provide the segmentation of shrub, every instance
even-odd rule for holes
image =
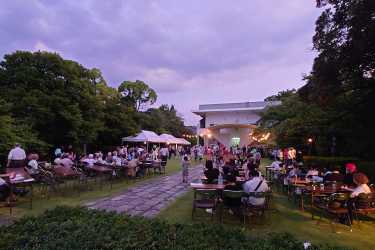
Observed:
[[[353,157],[328,157],[308,156],[304,156],[304,161],[307,166],[311,165],[315,165],[319,167],[324,167],[328,166],[337,165],[342,166],[344,169],[345,164],[349,162],[354,162],[357,166],[358,171],[363,172],[367,175],[368,175],[371,180],[375,180],[375,162],[363,161],[357,158]]]
[[[83,208],[58,207],[37,217],[29,217],[21,219],[12,225],[0,228],[0,249],[220,249],[281,250],[303,249],[301,242],[287,234],[270,234],[260,238],[251,237],[239,229],[228,229],[220,225],[194,224],[169,224],[160,220],[139,218]],[[325,246],[315,246],[311,249],[344,249],[344,248]]]

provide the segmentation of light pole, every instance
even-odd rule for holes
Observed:
[[[309,151],[308,155],[311,156],[312,147],[313,141],[313,140],[310,136],[310,139],[309,137],[307,141],[309,146],[309,150],[307,151]]]

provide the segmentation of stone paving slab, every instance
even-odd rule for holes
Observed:
[[[182,173],[181,171],[173,175],[157,177],[145,182],[140,183],[125,190],[117,196],[103,198],[93,202],[88,203],[85,205],[91,209],[97,209],[109,211],[114,211],[118,213],[126,213],[133,216],[142,216],[150,218],[154,217],[163,209],[173,202],[175,199],[184,194],[189,190],[189,185],[181,182],[182,178]],[[193,168],[189,169],[189,179],[188,183],[192,180],[201,177],[203,165],[200,165]]]

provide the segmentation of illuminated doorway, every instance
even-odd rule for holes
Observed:
[[[235,137],[231,138],[231,143],[229,144],[233,147],[235,147],[239,146],[240,142],[240,138],[238,137]]]

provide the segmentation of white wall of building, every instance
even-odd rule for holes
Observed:
[[[213,125],[230,124],[254,124],[260,119],[259,115],[253,112],[247,111],[232,111],[228,112],[211,112],[206,114],[206,128],[208,128]]]
[[[249,128],[226,128],[224,129],[209,129],[211,133],[211,138],[215,139],[228,147],[231,146],[232,138],[235,137],[241,138],[240,139],[239,145],[242,146],[240,147],[248,145],[250,142],[250,135],[251,129]],[[209,145],[209,140],[207,142]]]

